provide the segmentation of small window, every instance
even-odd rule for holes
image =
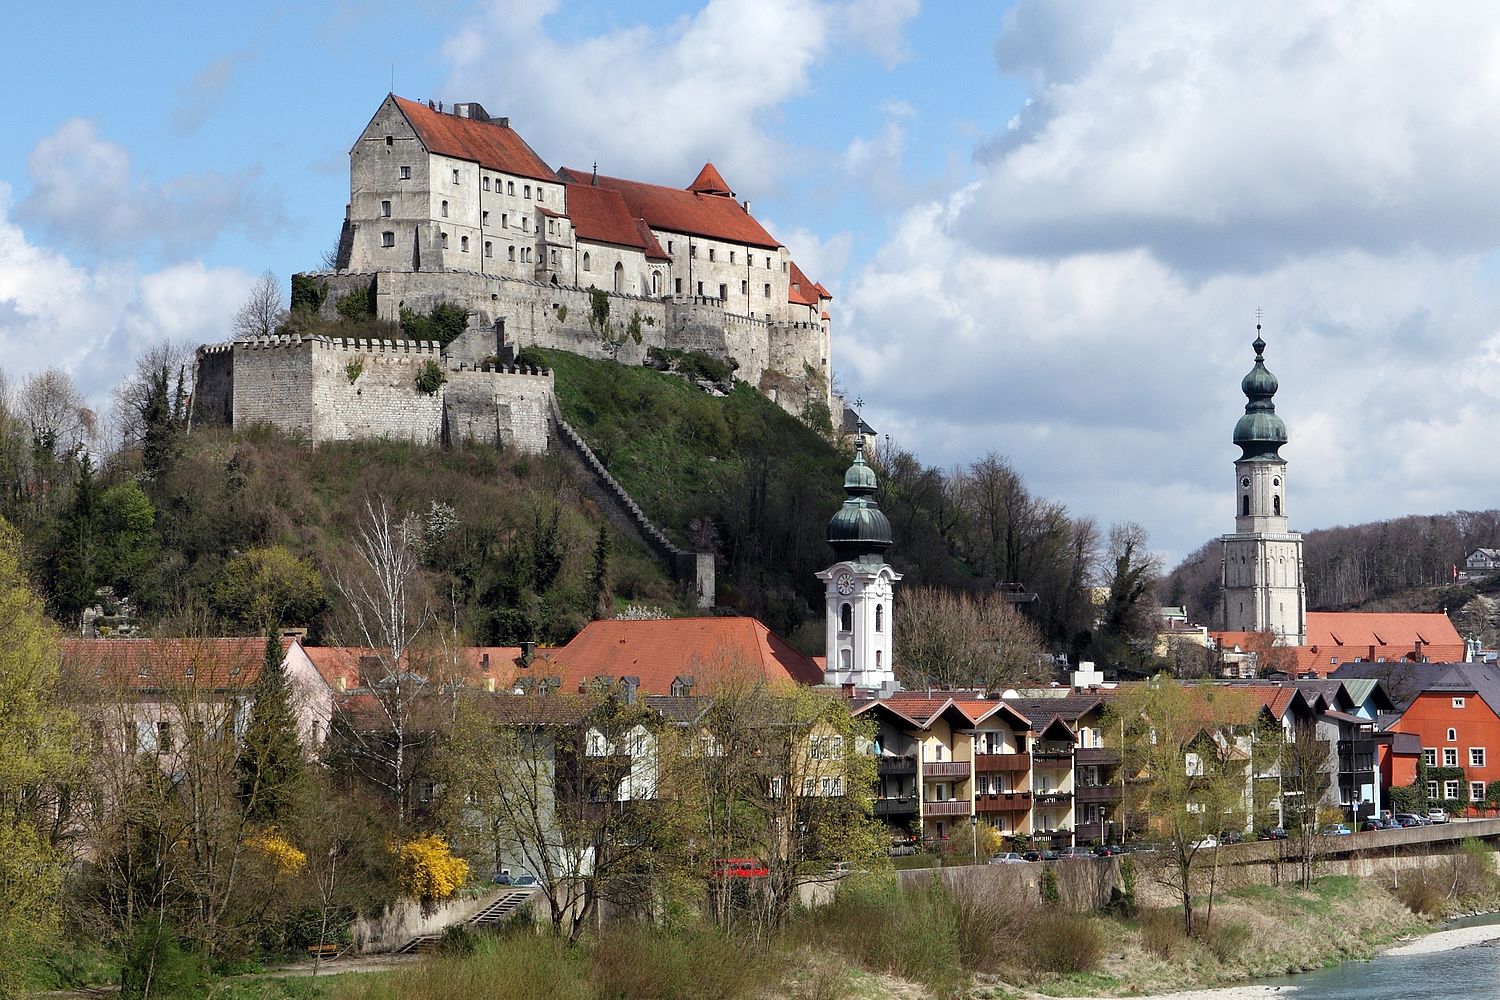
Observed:
[[[840,610],[840,629],[844,632],[852,632],[853,626],[852,605],[848,603],[842,603]]]
[[[878,633],[883,632],[883,605],[877,605],[875,611],[875,631]]]
[[[544,195],[545,191],[541,186],[537,186],[537,201],[540,203],[544,203],[545,200]]]
[[[400,166],[400,179],[411,179],[411,167],[407,165]]]
[[[1470,798],[1472,802],[1479,803],[1483,802],[1485,798],[1485,785],[1483,781],[1470,781]]]
[[[1273,496],[1273,513],[1276,517],[1281,515],[1281,500],[1278,494],[1277,496]]]
[[[452,183],[459,183],[459,169],[453,169],[451,173]]]
[[[482,178],[482,189],[486,192],[490,190],[490,178],[486,176]]]
[[[1444,797],[1448,799],[1457,799],[1459,794],[1460,781],[1455,779],[1451,779],[1444,782]]]
[[[765,265],[768,270],[771,266],[771,259],[768,255],[765,259]]]
[[[727,284],[721,283],[719,286],[719,293],[718,298],[722,301],[727,299]]]
[[[697,247],[690,243],[689,252],[690,258],[696,259],[697,253]]]
[[[444,231],[441,235],[441,248],[447,249],[449,245],[449,235]]]
[[[1423,748],[1423,759],[1425,766],[1432,767],[1436,766],[1436,748]]]
[[[1443,751],[1443,767],[1454,767],[1458,766],[1458,753],[1457,748],[1451,747],[1446,747]]]
[[[493,243],[487,240],[484,244],[484,255],[487,259],[493,257]]]
[[[672,240],[667,240],[667,250],[668,254],[672,253],[674,248],[674,244]]]
[[[529,217],[523,217],[522,226],[523,232],[530,232],[530,221]]]
[[[1470,756],[1470,766],[1478,768],[1486,766],[1486,752],[1484,747],[1472,747],[1469,752]]]
[[[486,210],[482,212],[481,221],[483,226],[488,226],[489,212]]]
[[[503,229],[508,228],[508,213],[502,213],[501,220],[501,228]]]
[[[1247,495],[1242,497],[1242,505],[1241,516],[1249,516],[1250,512],[1250,499]]]
[[[392,216],[392,203],[388,200],[381,200],[381,216],[388,218]]]
[[[703,297],[703,284],[700,280],[697,284],[696,293],[699,298]]]
[[[523,194],[524,198],[529,199],[531,198],[531,185],[525,185],[523,189]]]
[[[769,299],[771,295],[771,286],[768,282],[764,286],[764,296]]]
[[[1464,709],[1466,705],[1466,701],[1465,697],[1453,697],[1451,703],[1453,709]]]
[[[1456,729],[1451,727],[1447,729],[1447,741],[1454,742],[1457,740]]]
[[[515,191],[513,181],[507,181],[507,195],[514,195]]]
[[[158,753],[169,753],[172,749],[172,731],[170,722],[163,720],[156,723],[156,733],[157,743],[156,748]]]
[[[460,251],[465,253],[469,252],[469,236],[461,236],[460,241]]]
[[[678,295],[682,295],[683,283],[683,279],[679,278],[674,279],[674,293]]]
[[[393,146],[393,136],[388,134],[385,138],[385,144],[389,147]]]
[[[511,245],[508,249],[508,260],[512,262],[516,261],[515,247]]]
[[[582,270],[587,271],[591,271],[591,255],[586,251],[582,256]]]
[[[742,279],[741,284],[740,295],[748,295],[748,281]]]
[[[729,253],[729,261],[732,265],[735,263],[736,253],[732,249]]]
[[[1438,798],[1438,783],[1434,779],[1427,782],[1427,794],[1428,798]]]
[[[395,233],[392,231],[386,231],[382,233],[382,246],[387,248],[395,246]]]
[[[440,213],[441,217],[445,218],[449,217],[449,202],[445,200],[441,202]]]
[[[716,257],[716,249],[710,246],[708,253],[708,260],[711,262],[715,261]]]

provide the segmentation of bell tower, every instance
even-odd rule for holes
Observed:
[[[1306,634],[1305,590],[1303,584],[1302,535],[1288,530],[1286,462],[1278,452],[1288,439],[1285,424],[1275,412],[1273,398],[1280,384],[1264,363],[1265,344],[1257,324],[1254,365],[1240,385],[1247,398],[1246,410],[1235,426],[1233,440],[1243,453],[1235,463],[1235,532],[1222,537],[1222,626],[1227,631],[1273,631],[1284,645],[1303,645]]]
[[[885,562],[884,553],[892,543],[890,523],[872,497],[878,485],[874,471],[864,461],[861,441],[844,481],[846,500],[828,524],[827,539],[839,561],[817,575],[825,584],[826,606],[825,683],[831,686],[852,685],[889,691],[896,688],[892,657],[893,584],[902,578]]]

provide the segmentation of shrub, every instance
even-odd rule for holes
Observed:
[[[1480,899],[1489,897],[1496,892],[1496,884],[1500,881],[1495,869],[1495,852],[1475,838],[1466,838],[1461,842],[1459,852],[1453,856],[1453,894],[1460,899]]]
[[[466,924],[460,923],[448,926],[444,931],[437,946],[441,954],[464,956],[474,954],[478,941],[478,935]]]
[[[411,897],[427,906],[450,897],[468,880],[471,869],[465,860],[453,856],[445,842],[433,835],[424,835],[400,845],[396,850],[402,890]]]
[[[1185,938],[1181,915],[1176,910],[1166,909],[1152,909],[1141,912],[1139,919],[1141,942],[1143,948],[1157,957],[1165,960],[1170,959],[1174,951]]]
[[[467,329],[469,316],[468,311],[460,305],[444,302],[440,302],[424,315],[403,306],[399,312],[400,331],[407,339],[425,341],[437,341],[444,349]]]
[[[537,347],[532,346],[522,348],[516,355],[515,364],[520,366],[544,369],[548,367],[547,360]]]
[[[1084,914],[1055,914],[1052,918],[1033,921],[1022,954],[1029,967],[1035,972],[1045,974],[1064,974],[1086,972],[1096,968],[1104,954],[1104,936],[1096,920]]]
[[[1414,913],[1426,915],[1435,915],[1441,908],[1446,895],[1445,887],[1441,886],[1433,875],[1425,871],[1414,871],[1404,875],[1396,891],[1397,897]]]
[[[206,995],[208,974],[206,964],[198,954],[183,947],[176,930],[170,923],[156,924],[148,920],[140,925],[128,943],[125,961],[121,971],[121,997],[185,998],[193,998]]]
[[[363,369],[363,363],[362,359],[355,359],[346,364],[345,371],[347,377],[350,384],[354,384],[362,373]]]
[[[757,959],[758,951],[724,932],[712,929],[670,932],[639,924],[618,924],[606,929],[593,948],[590,967],[596,991],[600,997],[670,997],[685,1000],[730,1000],[760,995],[768,972]]]
[[[322,281],[303,274],[294,274],[291,279],[290,308],[292,312],[301,311],[318,313],[328,293],[327,285]]]
[[[422,392],[430,395],[436,392],[447,381],[446,376],[442,368],[435,360],[428,359],[419,370],[415,381],[416,387]]]
[[[1052,865],[1048,865],[1043,868],[1039,881],[1039,889],[1041,900],[1048,904],[1056,904],[1060,898],[1057,875],[1055,869]]]
[[[1207,944],[1211,952],[1222,962],[1228,962],[1238,957],[1249,943],[1253,935],[1252,929],[1246,922],[1226,920],[1217,922],[1210,927]]]
[[[350,292],[340,297],[336,303],[336,310],[341,318],[351,321],[358,321],[375,314],[375,302],[374,287],[372,283],[365,288]]]
[[[590,987],[581,952],[552,937],[519,933],[480,940],[471,956],[439,956],[412,967],[379,976],[341,976],[331,994],[333,1000],[466,1000],[480,996],[490,1000],[531,1000],[537,996],[555,1000],[594,1000],[596,994]]]

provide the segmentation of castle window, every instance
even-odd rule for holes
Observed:
[[[875,650],[875,666],[878,671],[883,667],[883,650]]]
[[[555,220],[550,218],[547,221],[547,229],[548,235],[555,235]]]
[[[714,247],[710,247],[708,253],[708,258],[710,262],[715,261],[716,257],[716,251]]]
[[[696,293],[699,298],[703,297],[703,284],[700,280],[698,283],[697,281]]]
[[[460,241],[460,251],[465,253],[469,252],[469,236],[461,236]]]
[[[853,618],[852,605],[846,602],[841,605],[840,610],[840,630],[844,632],[852,632],[853,628]]]
[[[695,259],[697,255],[696,253],[697,247],[690,243],[689,252],[689,257]]]
[[[523,190],[525,199],[531,199],[531,185],[525,185]]]
[[[486,176],[482,178],[482,188],[485,192],[490,190],[490,178]]]
[[[545,200],[544,195],[544,189],[539,185],[537,188],[537,201],[542,204]]]
[[[617,262],[615,266],[613,274],[614,284],[614,291],[619,292],[624,292],[624,269],[622,263]]]
[[[507,195],[514,195],[515,191],[513,181],[507,181]]]
[[[729,262],[734,265],[736,255],[735,251],[731,250],[729,253]]]
[[[501,229],[508,228],[508,213],[502,213],[501,220]]]
[[[482,217],[481,221],[483,226],[487,226],[489,218],[489,213],[486,209],[486,211],[482,211]]]
[[[392,231],[386,231],[382,233],[382,246],[387,248],[395,246],[395,233]]]
[[[508,249],[508,260],[512,262],[516,261],[515,247],[511,245]]]
[[[675,294],[680,295],[682,294],[683,282],[681,278],[674,279],[674,286]]]
[[[591,257],[589,253],[585,252],[582,257],[582,270],[587,271],[591,270]]]
[[[556,249],[552,249],[550,253],[550,260],[552,265],[556,266],[558,262],[558,252]]]
[[[661,274],[659,271],[653,271],[652,274],[651,283],[652,293],[655,295],[660,294]]]
[[[771,286],[768,282],[764,286],[764,296],[769,299],[771,295]]]
[[[522,226],[524,232],[529,232],[530,230],[529,221],[530,223],[529,217],[523,217]]]
[[[407,165],[400,166],[400,179],[411,179],[411,167]]]
[[[742,280],[741,285],[741,289],[740,294],[744,295],[748,295],[748,281]]]
[[[765,259],[765,265],[768,270],[771,266],[771,259],[768,255]]]
[[[389,147],[393,146],[393,136],[387,135],[385,138],[385,144]]]
[[[445,218],[449,217],[449,202],[445,200],[441,202],[440,213],[441,217]]]
[[[727,299],[727,285],[722,283],[719,286],[719,299],[722,301]]]
[[[381,205],[381,216],[388,218],[392,216],[392,208],[391,201],[387,200],[382,200]]]
[[[451,175],[452,183],[459,183],[459,169],[452,169]]]
[[[441,248],[447,249],[449,245],[449,235],[445,232],[441,233]]]
[[[1281,501],[1279,495],[1277,496],[1273,496],[1273,512],[1276,516],[1280,516],[1281,512]]]
[[[878,633],[883,631],[883,605],[877,605],[875,611],[875,631]]]
[[[487,258],[493,258],[493,243],[487,240],[484,244],[484,256]]]

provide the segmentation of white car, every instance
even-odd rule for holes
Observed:
[[[1025,860],[1019,853],[1013,852],[1005,852],[994,855],[986,863],[992,865],[1013,864],[1027,864]]]
[[[1212,835],[1208,835],[1195,842],[1190,846],[1195,849],[1216,848],[1220,845],[1218,838]]]
[[[1437,824],[1449,823],[1450,817],[1446,810],[1441,808],[1435,808],[1428,811],[1427,818],[1430,823]]]

